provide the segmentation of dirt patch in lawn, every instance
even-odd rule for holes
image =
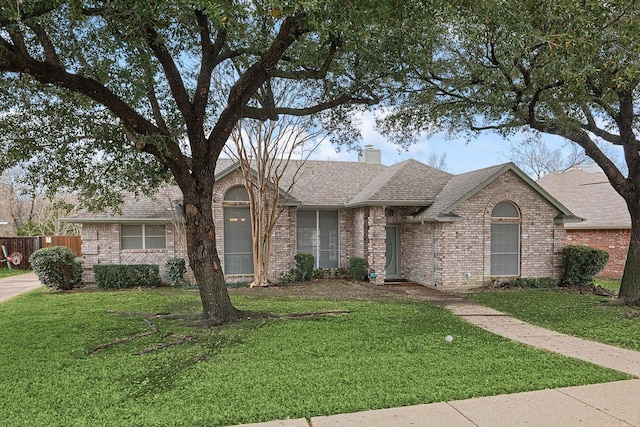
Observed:
[[[300,283],[295,283],[283,285],[273,285],[265,287],[246,288],[241,288],[229,289],[229,293],[238,295],[267,296],[311,298],[320,298],[332,300],[361,300],[384,299],[392,298],[395,299],[412,299],[412,297],[405,292],[406,288],[412,286],[420,286],[415,284],[385,285],[377,286],[367,282],[343,280],[335,280],[323,279]]]

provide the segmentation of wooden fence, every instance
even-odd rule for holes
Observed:
[[[78,257],[82,256],[81,248],[82,244],[81,236],[66,236],[46,236],[40,237],[40,242],[41,248],[49,247],[54,246],[65,246],[71,249]]]
[[[17,265],[12,264],[12,268],[24,269],[27,270],[31,268],[29,258],[33,252],[41,248],[53,246],[65,246],[70,248],[77,256],[81,256],[81,236],[43,236],[41,237],[0,237],[0,245],[4,245],[9,255],[17,252],[22,255],[22,261]],[[0,268],[6,268],[6,263],[0,263]]]

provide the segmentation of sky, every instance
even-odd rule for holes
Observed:
[[[391,142],[375,130],[375,119],[369,115],[365,115],[362,119],[362,140],[361,147],[372,144],[374,149],[380,149],[382,163],[388,166],[411,158],[425,163],[433,151],[439,156],[446,154],[445,162],[447,171],[454,174],[458,174],[508,162],[511,142],[517,142],[525,137],[516,135],[507,140],[495,133],[488,132],[481,135],[476,139],[469,141],[464,137],[457,139],[448,139],[442,134],[421,138],[406,150]],[[316,160],[358,161],[358,152],[348,152],[343,147],[339,153],[329,141],[325,139],[310,158]],[[555,137],[548,137],[543,140],[552,148],[560,148],[563,144],[562,139]]]

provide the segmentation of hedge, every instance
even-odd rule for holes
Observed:
[[[93,268],[95,280],[100,289],[119,289],[139,287],[154,287],[162,285],[159,272],[159,266],[154,264],[95,264]]]

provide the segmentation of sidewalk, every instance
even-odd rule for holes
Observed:
[[[318,417],[313,417],[309,423],[306,419],[285,420],[243,425],[243,427],[378,427],[455,426],[616,426],[640,426],[640,378],[626,381],[553,389],[404,407]],[[608,345],[593,342],[537,327],[510,317],[503,313],[474,303],[452,294],[422,286],[406,287],[404,291],[418,299],[426,300],[445,307],[469,322],[494,333],[532,346],[586,361],[640,377],[640,353]]]
[[[35,273],[30,272],[1,279],[0,280],[0,303],[19,295],[38,288],[42,286]]]

